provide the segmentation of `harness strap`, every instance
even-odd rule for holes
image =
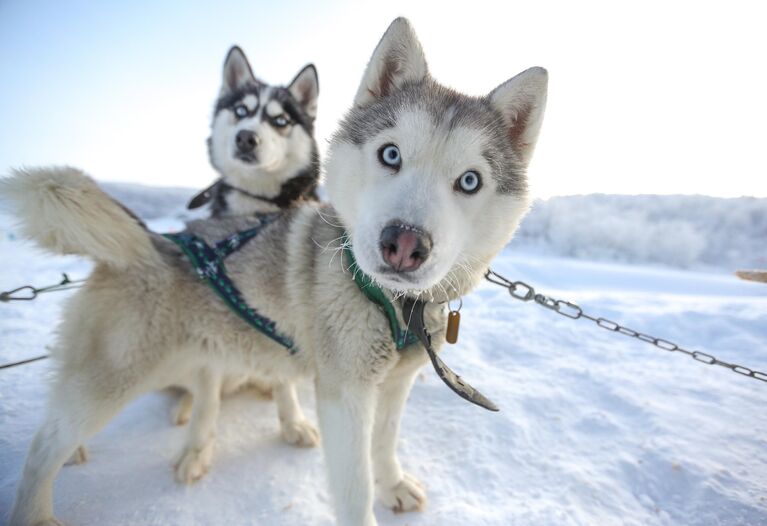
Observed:
[[[218,257],[222,260],[238,250],[246,243],[258,235],[262,228],[267,224],[273,221],[273,219],[269,219],[266,224],[262,222],[259,226],[243,231],[232,234],[223,240],[216,243],[214,250]]]
[[[499,407],[449,368],[436,353],[432,346],[431,337],[425,325],[424,314],[426,302],[409,298],[405,298],[404,308],[411,313],[409,321],[409,327],[418,338],[424,346],[437,374],[447,386],[462,398],[483,408],[494,412],[499,411]]]
[[[275,323],[248,305],[240,291],[234,284],[226,272],[224,259],[241,248],[250,240],[256,237],[261,230],[276,218],[276,214],[270,217],[261,217],[259,225],[250,229],[232,234],[212,247],[207,244],[204,240],[190,233],[185,232],[170,234],[163,234],[163,236],[178,245],[187,257],[200,278],[204,280],[225,303],[232,310],[245,321],[261,333],[288,349],[292,355],[299,351],[291,339],[278,331]]]

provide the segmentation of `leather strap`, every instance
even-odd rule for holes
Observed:
[[[223,182],[219,179],[213,183],[213,184],[194,195],[187,205],[187,209],[192,210],[203,206],[209,203],[214,197],[214,191],[218,185]]]
[[[218,187],[222,190],[232,190],[242,194],[250,198],[258,200],[272,204],[281,208],[286,207],[279,195],[273,198],[261,196],[231,185],[219,179],[210,186],[196,194],[188,203],[187,209],[196,209],[209,203],[215,196],[215,191]]]
[[[408,330],[414,332],[425,348],[438,375],[448,387],[461,397],[470,402],[491,411],[500,411],[494,403],[452,371],[437,355],[432,346],[431,337],[425,325],[424,314],[426,303],[412,298],[406,298],[403,305],[408,323]]]

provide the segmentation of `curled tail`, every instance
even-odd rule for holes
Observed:
[[[150,235],[141,221],[128,210],[101,190],[94,180],[79,170],[68,167],[54,167],[13,170],[11,177],[0,179],[0,197],[9,202],[15,215],[20,219],[23,234],[45,248],[56,253],[82,255],[115,267],[127,267],[132,265],[157,261],[158,255],[151,242]]]

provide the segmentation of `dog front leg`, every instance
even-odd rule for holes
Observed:
[[[219,415],[222,377],[220,373],[204,369],[199,372],[194,392],[194,403],[188,432],[187,443],[175,467],[176,480],[180,483],[190,484],[198,480],[208,472],[212,459],[217,419]]]
[[[53,385],[46,418],[32,441],[10,519],[9,526],[49,525],[62,525],[53,515],[53,483],[56,475],[63,464],[83,442],[98,431],[120,408],[136,394],[135,386],[119,392],[100,392],[94,386],[94,375],[92,371],[85,371],[81,375],[65,376],[63,372]],[[104,385],[119,385],[121,379],[116,376],[105,381]],[[100,371],[105,376],[110,372]]]
[[[283,382],[273,387],[274,396],[277,407],[281,430],[281,435],[286,442],[297,447],[316,447],[319,442],[319,435],[317,430],[305,417],[299,403],[294,382]]]
[[[376,482],[381,500],[388,507],[398,512],[421,510],[426,503],[426,495],[422,486],[416,478],[402,470],[397,454],[397,446],[401,417],[415,376],[422,363],[412,359],[409,363],[403,363],[392,371],[380,386],[373,433],[372,452]]]
[[[331,494],[334,500],[338,525],[343,526],[376,526],[377,523],[373,514],[373,483],[370,462],[371,433],[373,424],[375,399],[375,386],[359,380],[344,379],[341,383],[337,377],[324,377],[320,373],[317,378],[317,400],[319,419],[328,473],[328,478]]]

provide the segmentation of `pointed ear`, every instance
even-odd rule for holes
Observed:
[[[363,76],[361,84],[355,97],[355,106],[363,106],[379,98],[387,96],[398,89],[407,82],[418,82],[428,76],[428,68],[422,48],[411,25],[407,19],[401,17],[394,20],[385,33],[375,50]]]
[[[249,63],[243,51],[237,46],[233,46],[229,51],[225,60],[223,71],[223,78],[221,90],[221,95],[234,91],[247,85],[258,85],[259,83],[253,74]]]
[[[531,159],[543,118],[547,96],[548,73],[544,68],[534,67],[523,72],[502,84],[490,93],[489,98],[493,106],[501,112],[514,150],[526,166]]]
[[[292,95],[301,105],[310,117],[315,118],[317,113],[317,101],[319,93],[319,87],[317,71],[313,64],[309,64],[300,71],[289,85],[288,89]]]

